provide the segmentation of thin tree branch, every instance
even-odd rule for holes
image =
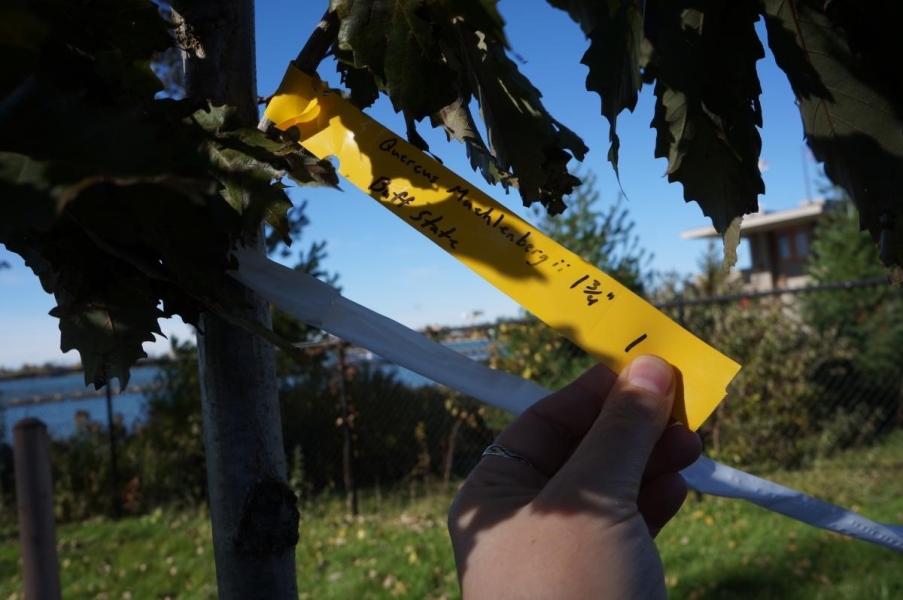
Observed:
[[[314,74],[320,63],[337,37],[340,23],[336,11],[327,11],[323,16],[295,60],[294,65],[300,70],[308,74]]]
[[[327,10],[308,39],[301,51],[293,62],[294,66],[303,72],[311,75],[315,74],[316,70],[337,37],[340,23],[336,12]],[[264,115],[258,125],[258,129],[266,132],[274,124]]]

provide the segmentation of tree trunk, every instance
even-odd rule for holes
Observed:
[[[201,316],[198,342],[203,418],[216,571],[220,599],[297,599],[294,549],[298,539],[298,501],[288,486],[276,381],[274,348],[269,343],[208,313]],[[253,0],[208,1],[182,0],[173,4],[178,40],[184,52],[187,96],[235,106],[242,121],[252,128],[257,122]],[[234,313],[270,325],[270,313],[267,303],[246,289],[241,290],[249,308]],[[250,240],[262,248],[259,240]]]

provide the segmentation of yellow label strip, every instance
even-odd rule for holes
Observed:
[[[672,415],[695,431],[726,395],[726,386],[740,368],[738,364],[711,348],[608,275],[565,248],[411,144],[366,115],[320,81],[290,66],[265,115],[281,130],[297,127],[302,145],[319,158],[334,156],[339,160],[339,173],[432,241],[602,363],[619,373],[638,354],[657,354],[676,367],[681,383]]]

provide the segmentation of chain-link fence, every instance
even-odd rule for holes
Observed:
[[[346,493],[352,510],[358,488],[388,491],[399,486],[441,485],[466,474],[495,435],[489,410],[476,402],[341,340],[332,338],[305,345],[307,360],[299,364],[279,355],[279,391],[290,484],[300,497],[308,499],[323,493]],[[138,513],[162,504],[196,504],[206,502],[206,471],[201,422],[198,368],[194,349],[187,345],[176,348],[174,358],[135,368],[127,390],[110,394],[85,388],[80,371],[61,369],[54,372],[0,379],[0,418],[2,437],[1,521],[15,518],[11,447],[13,425],[24,417],[37,417],[46,423],[50,434],[57,514],[63,520],[79,519],[99,513]],[[492,343],[484,327],[426,332],[474,360],[488,361]]]
[[[117,467],[117,446],[136,431],[145,418],[144,412],[146,395],[155,389],[158,367],[151,362],[133,370],[129,387],[125,390],[117,388],[116,383],[99,390],[85,386],[83,373],[79,367],[58,367],[0,377],[0,522],[13,519],[14,480],[12,448],[13,428],[20,420],[30,417],[40,419],[47,427],[54,449],[55,471],[63,497],[73,497],[71,480],[94,480],[89,487],[96,501],[92,505],[106,501],[104,510],[116,514],[120,512],[120,482]],[[80,457],[73,465],[69,459],[74,456]]]
[[[816,458],[831,455],[847,448],[875,443],[903,422],[903,355],[899,351],[903,342],[903,297],[900,290],[889,287],[883,278],[816,285],[800,289],[737,293],[708,298],[678,298],[659,307],[699,336],[744,366],[728,388],[728,396],[701,430],[707,452],[718,460],[756,472],[805,466]]]
[[[744,366],[721,405],[702,430],[707,453],[717,459],[756,472],[807,465],[814,458],[877,441],[902,422],[903,356],[897,350],[903,340],[900,293],[872,280],[792,291],[733,294],[707,298],[673,297],[659,304],[662,310]],[[358,489],[378,493],[402,486],[446,484],[464,477],[510,417],[337,339],[306,345],[308,359],[302,364],[279,358],[280,398],[290,485],[301,498],[314,498],[323,493],[343,493],[353,512]],[[79,373],[0,380],[4,452],[0,459],[4,518],[12,518],[10,429],[21,417],[34,416],[46,421],[52,437],[58,516],[75,520],[100,511],[140,512],[161,504],[205,502],[206,486],[197,365],[192,347],[177,348],[175,359],[136,369],[127,392],[112,395],[109,418],[106,396],[85,393]],[[543,325],[529,320],[463,328],[430,330],[428,336],[472,358],[532,379],[552,389],[571,379],[593,361]]]

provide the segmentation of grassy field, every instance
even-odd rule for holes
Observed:
[[[824,599],[903,598],[903,555],[811,528],[738,501],[690,498],[679,516],[660,534],[659,541],[672,598],[767,598]],[[338,500],[322,500],[304,509],[297,558],[301,597],[314,599],[413,598],[453,598],[459,596],[444,522],[450,495],[410,489],[389,498],[363,497],[361,518],[348,518]],[[216,598],[210,527],[205,513],[181,514],[159,513],[115,522],[97,521],[62,526],[58,529],[60,566],[65,599],[93,599]],[[903,524],[903,435],[895,435],[882,446],[823,461],[804,471],[770,474],[772,479],[857,510],[876,520]],[[16,531],[0,529],[0,600],[21,598]]]

